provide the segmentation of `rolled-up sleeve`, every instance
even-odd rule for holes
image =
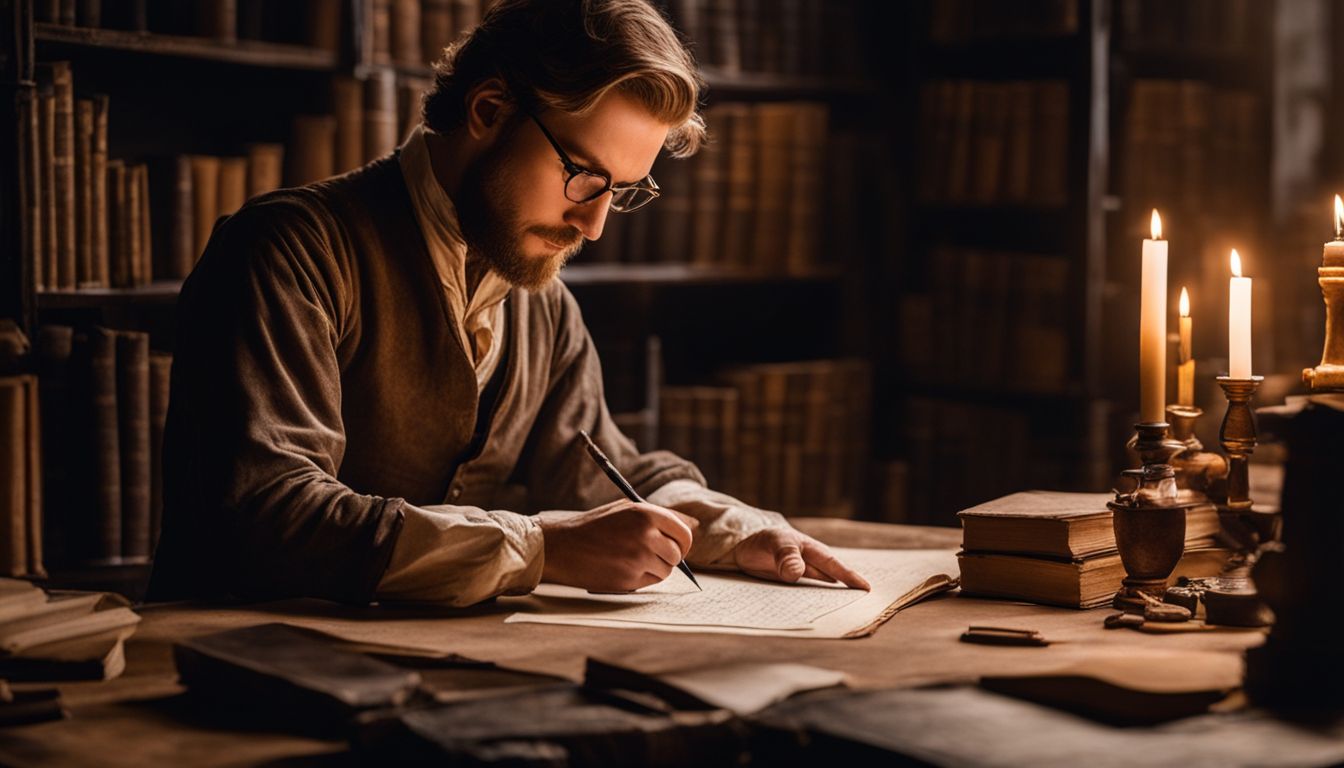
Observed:
[[[472,605],[498,595],[528,594],[539,583],[544,565],[544,541],[540,525],[531,517],[503,510],[485,510],[477,507],[444,505],[423,507],[407,504],[403,506],[404,523],[393,550],[390,563],[377,588],[377,599],[384,602],[423,602],[456,606]]]

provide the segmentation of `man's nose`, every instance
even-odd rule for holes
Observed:
[[[577,228],[587,240],[594,241],[599,239],[604,229],[605,220],[609,210],[610,191],[597,198],[586,203],[573,205],[567,210],[564,218],[566,222]]]

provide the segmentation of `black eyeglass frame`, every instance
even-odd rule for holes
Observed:
[[[533,111],[527,112],[545,136],[561,160],[568,175],[565,181],[565,197],[575,203],[585,203],[596,199],[609,191],[613,193],[612,201],[609,205],[611,210],[622,213],[631,212],[643,207],[660,195],[660,189],[651,175],[647,175],[644,179],[634,185],[613,185],[610,176],[605,173],[584,168],[573,161]],[[572,198],[569,191],[570,183],[580,175],[586,175],[602,179],[604,183],[602,189],[582,199]],[[617,203],[617,193],[636,190],[649,193],[650,197],[633,206],[622,206]]]

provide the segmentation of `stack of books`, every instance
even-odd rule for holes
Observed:
[[[121,674],[125,667],[124,642],[134,631],[140,620],[123,597],[108,593],[47,593],[30,582],[14,579],[0,579],[0,677],[13,681],[111,679]]]
[[[1111,512],[1105,504],[1114,497],[1107,493],[1074,493],[1030,491],[1013,494],[958,512],[963,526],[963,550],[959,555],[962,594],[1012,599],[1075,608],[1090,608],[1108,605],[1126,575],[1115,541]],[[1190,509],[1186,523],[1186,552],[1171,576],[1206,577],[1218,575],[1230,552],[1213,544],[1220,527],[1216,508],[1211,503]]]

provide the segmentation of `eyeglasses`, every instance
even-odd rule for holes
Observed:
[[[589,170],[573,162],[552,135],[535,115],[528,113],[554,148],[562,162],[568,175],[565,184],[565,196],[574,203],[585,203],[595,199],[609,191],[613,192],[609,209],[618,212],[631,212],[649,203],[660,194],[660,189],[650,174],[634,185],[613,185],[609,176],[602,172]]]

